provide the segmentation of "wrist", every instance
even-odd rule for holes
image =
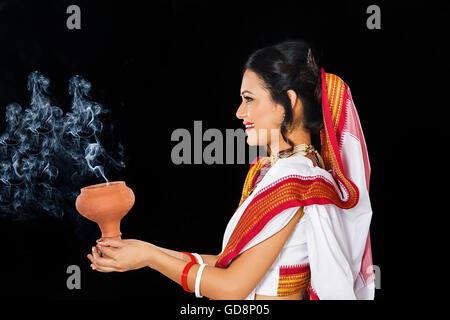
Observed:
[[[147,252],[146,265],[152,269],[156,270],[157,262],[156,264],[158,256],[163,252],[158,248],[158,247],[150,243],[149,242],[149,247],[147,248]]]

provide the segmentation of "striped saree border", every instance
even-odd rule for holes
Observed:
[[[304,177],[297,175],[289,175],[278,180],[261,190],[252,200],[246,208],[231,235],[225,248],[216,262],[216,266],[226,268],[229,262],[236,257],[249,241],[254,238],[271,219],[276,215],[289,208],[296,207],[302,207],[314,204],[334,204],[342,208],[348,208],[348,203],[342,200],[336,192],[334,185],[325,178],[321,176],[312,177]]]
[[[322,149],[321,154],[325,164],[325,169],[331,172],[333,176],[339,183],[344,200],[349,203],[350,208],[355,206],[359,200],[359,190],[353,182],[345,176],[337,138],[341,133],[338,129],[343,127],[347,113],[342,111],[347,95],[347,86],[342,79],[335,75],[326,73],[321,68],[322,78],[322,92],[327,92],[327,95],[322,95],[324,126],[321,133],[321,139]]]
[[[303,292],[309,289],[311,277],[310,268],[309,264],[302,265],[297,265],[281,266],[279,270],[279,278],[277,290],[277,296],[288,296],[302,291]],[[309,300],[309,294],[307,294],[308,298]]]
[[[254,160],[257,162],[252,163],[252,164],[248,172],[245,180],[241,198],[239,203],[239,207],[242,204],[251,193],[255,187],[254,184],[256,178],[259,174],[259,170],[266,164],[269,159],[269,157],[262,157]]]

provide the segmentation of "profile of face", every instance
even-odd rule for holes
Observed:
[[[236,113],[237,118],[241,119],[246,128],[247,140],[248,144],[254,146],[269,145],[271,146],[275,143],[279,143],[281,136],[280,128],[284,118],[284,107],[274,102],[271,98],[269,91],[263,85],[263,80],[254,72],[247,69],[244,73],[242,80],[240,94],[242,98],[242,102],[239,107]]]

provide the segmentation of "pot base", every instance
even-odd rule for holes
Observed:
[[[102,238],[101,236],[100,240],[110,239],[114,239],[121,240],[121,237],[122,233],[119,233],[119,234],[111,236],[103,236],[102,234]]]

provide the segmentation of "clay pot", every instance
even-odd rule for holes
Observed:
[[[121,239],[120,224],[121,220],[128,212],[134,204],[135,198],[133,191],[126,185],[124,181],[115,181],[117,182],[102,183],[82,188],[80,194],[76,200],[76,208],[81,215],[88,219],[97,223],[102,231],[102,238],[114,238]]]

